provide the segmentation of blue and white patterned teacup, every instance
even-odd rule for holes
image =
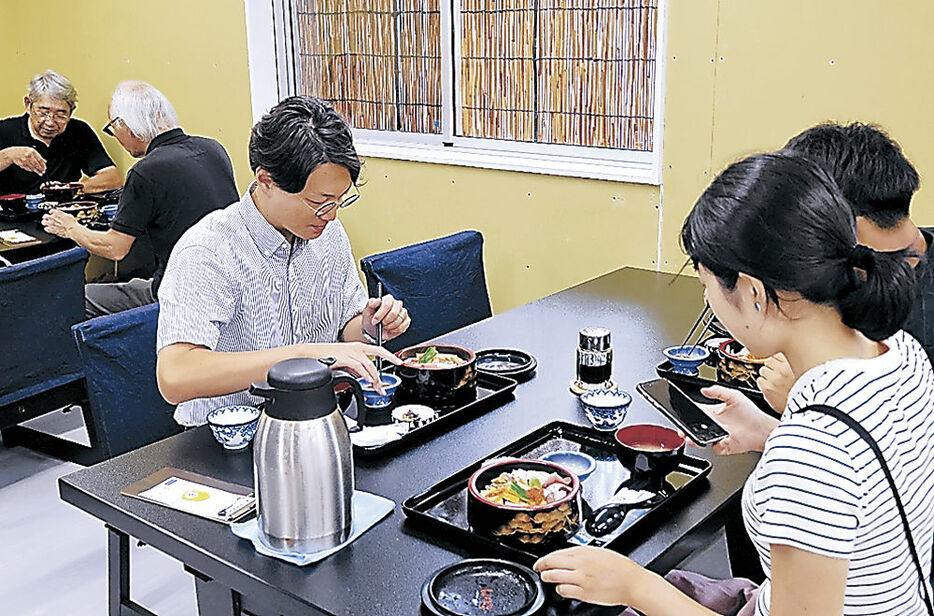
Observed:
[[[629,394],[622,390],[604,389],[598,389],[586,393],[580,396],[580,403],[587,418],[596,429],[607,431],[616,429],[624,420],[632,400]]]
[[[100,210],[107,218],[108,220],[112,220],[115,216],[118,207],[116,204],[101,206]]]
[[[207,419],[216,440],[229,450],[237,450],[245,448],[250,442],[255,434],[260,413],[259,408],[243,405],[219,407],[208,413]]]
[[[358,379],[362,390],[365,404],[368,408],[377,409],[385,408],[391,405],[396,390],[401,382],[400,378],[392,374],[383,373],[381,376],[381,381],[385,394],[381,394],[376,391],[370,381],[362,377]]]
[[[664,349],[663,353],[672,365],[672,371],[678,374],[694,376],[698,375],[698,367],[710,357],[710,352],[704,345],[679,345]]]

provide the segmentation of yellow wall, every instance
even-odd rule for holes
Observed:
[[[740,0],[671,0],[665,151],[664,210],[662,229],[662,269],[677,269],[684,259],[678,244],[679,226],[710,178],[729,163],[749,153],[778,148],[803,129],[825,120],[869,122],[883,126],[899,143],[922,177],[922,188],[913,201],[913,219],[922,224],[934,224],[932,190],[923,188],[934,167],[934,123],[932,116],[934,85],[931,76],[934,41],[929,31],[934,19],[934,4],[921,0],[910,2],[881,2],[866,0],[771,0],[765,3]]]
[[[502,311],[624,265],[674,270],[684,261],[676,240],[680,223],[701,191],[722,166],[745,153],[776,148],[798,131],[824,119],[872,121],[884,125],[904,147],[924,178],[934,161],[934,123],[929,119],[932,88],[928,72],[934,44],[926,29],[934,20],[934,4],[926,2],[881,3],[864,0],[766,0],[670,0],[668,39],[663,188],[377,159],[365,162],[365,201],[341,214],[358,257],[467,228],[482,229],[486,238],[487,273],[495,311]],[[148,80],[167,93],[188,132],[219,138],[230,152],[241,189],[250,181],[246,150],[251,119],[243,6],[241,0],[166,0],[156,3],[113,0],[66,4],[55,0],[0,0],[0,83],[4,84],[0,115],[19,113],[24,85],[32,74],[51,66],[76,82],[81,98],[78,116],[102,126],[109,93],[120,79]],[[916,197],[915,216],[920,222],[934,223],[934,211],[924,190]],[[124,172],[132,162],[112,139],[104,141]]]

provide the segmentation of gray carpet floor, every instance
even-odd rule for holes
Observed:
[[[0,446],[0,594],[0,613],[12,616],[99,616],[107,613],[107,590],[106,533],[102,522],[62,501],[58,494],[57,479],[82,467],[36,453],[21,447],[9,448]],[[133,600],[161,615],[184,616],[197,614],[193,581],[179,562],[151,548],[134,545],[131,554],[131,591]],[[79,412],[50,414],[29,424],[48,432],[87,442]]]

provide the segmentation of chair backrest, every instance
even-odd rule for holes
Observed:
[[[167,403],[159,393],[155,379],[156,357],[156,334],[159,310],[158,303],[92,319],[74,326],[72,330],[85,375],[91,419],[103,456],[112,457],[182,431],[173,419],[174,406]]]
[[[4,348],[0,355],[0,408],[81,378],[81,369],[77,354],[69,332],[71,326],[83,320],[85,311],[84,290],[84,272],[89,253],[83,248],[74,248],[44,257],[0,268],[0,340]]]
[[[402,300],[412,319],[410,329],[403,335],[389,342],[386,346],[393,350],[416,344],[492,316],[483,263],[483,235],[478,231],[470,230],[362,258],[361,263],[370,296],[376,296],[377,281],[383,282],[384,292]]]

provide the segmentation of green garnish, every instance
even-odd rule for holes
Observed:
[[[510,488],[521,498],[526,501],[532,502],[532,499],[527,493],[519,484],[512,480]]]
[[[542,486],[541,482],[537,477],[533,477],[530,481],[530,484],[532,488],[541,488]]]
[[[421,364],[428,363],[435,357],[439,354],[438,353],[434,346],[430,346],[418,357],[417,362]]]

